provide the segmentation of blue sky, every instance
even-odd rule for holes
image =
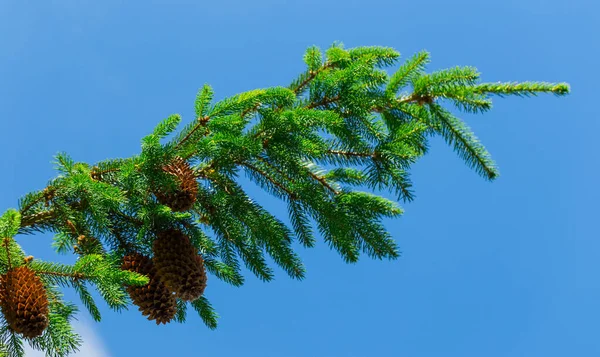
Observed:
[[[372,261],[367,258],[348,266],[323,243],[301,253],[308,270],[305,282],[292,281],[279,269],[275,282],[263,283],[249,275],[245,286],[237,289],[210,278],[206,294],[221,315],[219,329],[211,332],[193,314],[186,325],[157,326],[145,320],[135,309],[118,315],[103,306],[103,323],[91,323],[84,309],[78,326],[88,341],[81,356],[118,356],[209,356],[285,357],[308,356],[339,357],[378,356],[600,356],[600,283],[600,244],[597,226],[599,192],[597,96],[598,27],[592,22],[600,7],[591,0],[427,1],[196,1],[24,1],[0,0],[0,210],[15,206],[20,195],[42,187],[55,173],[50,160],[59,151],[66,151],[79,161],[95,162],[110,157],[126,157],[140,151],[140,140],[157,122],[175,112],[191,121],[196,91],[206,82],[214,87],[217,99],[250,89],[287,84],[305,68],[301,56],[310,44],[326,48],[337,39],[349,47],[375,45],[394,47],[406,58],[422,48],[432,52],[431,70],[463,64],[478,67],[484,81],[568,81],[573,91],[567,98],[497,99],[493,110],[483,116],[463,116],[491,152],[502,172],[496,183],[486,182],[466,167],[443,142],[434,139],[430,154],[414,166],[413,175],[417,197],[402,218],[386,222],[404,253],[397,261]],[[50,234],[18,238],[29,254],[44,259],[58,259],[50,248]],[[250,186],[249,190],[271,210],[281,206]]]

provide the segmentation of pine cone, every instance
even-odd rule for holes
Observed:
[[[12,330],[26,338],[32,338],[40,336],[49,324],[49,314],[48,301],[45,288],[42,281],[31,269],[26,266],[22,266],[9,270],[7,273],[0,276],[0,307],[7,323]]]
[[[158,277],[152,260],[147,257],[137,253],[125,256],[123,260],[122,269],[139,273],[145,275],[149,278],[149,283],[143,286],[128,286],[127,290],[134,304],[138,306],[143,315],[148,317],[148,320],[156,320],[157,325],[161,323],[165,324],[169,322],[174,318],[176,311],[176,300],[175,296]]]
[[[163,171],[174,176],[178,185],[177,189],[171,190],[165,190],[159,189],[154,192],[157,199],[161,204],[169,206],[174,212],[183,212],[192,208],[195,202],[198,191],[198,184],[194,173],[188,162],[177,156],[171,163],[163,167]]]
[[[193,301],[202,295],[206,286],[207,278],[203,260],[191,243],[188,236],[177,230],[172,229],[167,231],[159,233],[157,239],[153,242],[154,261],[157,271],[162,280],[168,288],[175,292],[178,298],[188,301]]]

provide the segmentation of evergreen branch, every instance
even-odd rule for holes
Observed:
[[[257,110],[262,104],[262,103],[258,102],[254,107],[245,109],[241,114],[241,118],[243,118],[249,113]]]
[[[99,322],[101,321],[101,314],[90,293],[85,285],[79,281],[76,281],[74,285],[75,289],[78,293],[79,297],[83,304],[87,309],[94,321]]]
[[[215,330],[217,327],[219,315],[215,311],[209,301],[203,296],[196,300],[191,303],[192,307],[197,311],[205,325],[209,328]]]
[[[470,86],[474,85],[476,80],[480,77],[480,74],[475,67],[461,67],[457,66],[457,67],[437,71],[427,75],[421,76],[418,81],[423,81],[430,85],[438,87],[447,85],[460,86]]]
[[[370,65],[377,67],[386,66],[390,66],[396,63],[397,59],[400,57],[400,53],[393,49],[389,47],[373,46],[362,46],[360,47],[352,48],[348,50],[351,60],[367,59]]]
[[[0,329],[0,352],[0,356],[5,357],[24,357],[25,355],[23,343],[23,339],[19,336],[9,327],[7,323],[3,320]]]
[[[123,309],[130,301],[125,286],[145,286],[149,281],[147,276],[120,269],[123,255],[135,252],[151,256],[156,230],[175,226],[189,236],[195,250],[201,252],[207,272],[235,286],[244,284],[240,261],[262,281],[271,281],[275,275],[266,254],[292,278],[304,279],[305,269],[293,247],[294,239],[306,247],[314,246],[313,222],[327,244],[338,252],[347,263],[356,262],[362,253],[376,259],[395,259],[400,255],[395,242],[382,223],[383,218],[399,216],[403,212],[394,202],[373,194],[353,190],[352,186],[364,186],[371,190],[385,188],[395,191],[399,201],[413,198],[408,170],[427,150],[427,135],[440,134],[469,166],[490,180],[499,175],[494,162],[467,125],[440,105],[448,101],[464,111],[482,112],[491,108],[490,94],[530,96],[540,93],[568,94],[569,85],[540,82],[476,84],[480,74],[473,67],[456,67],[425,74],[425,65],[429,59],[428,53],[422,51],[407,61],[391,76],[375,67],[393,64],[400,54],[389,48],[367,47],[345,50],[342,45],[336,44],[326,51],[325,64],[319,48],[311,47],[303,58],[308,67],[288,88],[278,87],[248,91],[222,100],[211,106],[213,91],[207,84],[200,90],[194,104],[196,115],[170,142],[161,145],[161,140],[177,129],[181,119],[179,115],[172,115],[158,124],[150,135],[143,137],[141,154],[130,159],[106,160],[94,166],[75,161],[65,153],[56,154],[56,166],[60,174],[44,190],[28,194],[19,201],[20,212],[10,210],[0,218],[0,238],[4,238],[0,253],[0,273],[24,263],[42,279],[50,302],[49,326],[42,336],[29,342],[50,356],[63,356],[77,347],[78,339],[70,329],[69,320],[76,307],[59,302],[56,286],[74,286],[83,303],[97,321],[101,315],[85,283],[92,284],[112,309]],[[63,251],[71,249],[77,237],[93,237],[96,249],[81,250],[74,266],[36,261],[28,258],[12,237],[17,234],[36,230],[55,232],[54,245]],[[265,191],[287,202],[291,228],[250,198],[236,180],[241,169]],[[161,170],[174,155],[195,160],[197,165],[192,171],[180,172],[182,178],[177,182]],[[190,303],[210,329],[216,328],[217,316],[206,298],[202,297]],[[0,354],[10,349],[19,356],[22,343],[4,324],[0,329]],[[176,321],[185,321],[187,303],[178,300]],[[188,200],[190,210],[180,213],[172,201]],[[176,197],[159,198],[158,191],[172,189]],[[210,239],[201,229],[200,223],[213,231]],[[316,164],[330,164],[333,168],[322,169]],[[301,95],[308,87],[311,91],[306,99]]]
[[[281,183],[273,179],[270,175],[259,168],[247,162],[242,162],[244,163],[238,163],[254,171],[267,179],[271,183],[285,192],[291,197],[296,197],[297,195]]]
[[[202,127],[206,127],[206,125],[210,119],[209,115],[204,117],[198,118],[197,121],[196,125],[178,142],[175,146],[176,149],[180,148],[184,143],[188,141],[197,130]]]
[[[295,94],[299,94],[304,88],[309,83],[320,73],[334,66],[334,63],[330,62],[326,62],[323,66],[316,70],[310,70],[308,71],[308,75],[296,88],[292,89]]]
[[[204,117],[211,102],[213,98],[214,94],[212,87],[208,84],[204,84],[203,88],[199,90],[194,104],[195,110],[196,118]]]
[[[490,180],[496,179],[499,173],[490,155],[468,127],[459,119],[438,105],[431,105],[430,109],[435,120],[433,124],[437,131],[443,136],[447,143],[454,146],[454,148],[470,167],[474,168],[481,175]]]
[[[93,278],[93,277],[85,275],[86,274],[76,272],[66,273],[62,272],[50,271],[36,270],[36,273],[42,275],[46,275],[60,277],[70,278],[76,280],[74,281],[88,280]]]
[[[49,297],[50,303],[49,325],[42,335],[34,339],[28,341],[32,348],[44,351],[46,356],[51,357],[66,357],[71,353],[77,351],[82,342],[80,336],[75,333],[70,323],[72,316],[78,310],[73,304],[61,302],[53,291],[49,291],[49,295],[54,295]]]
[[[121,171],[121,169],[119,168],[111,168],[109,169],[97,171],[98,170],[92,170],[91,175],[92,179],[99,181],[103,180],[102,179],[102,176],[107,174]]]
[[[186,301],[179,299],[177,299],[177,305],[176,310],[175,321],[180,322],[178,323],[183,323],[186,321],[187,303]]]
[[[569,85],[565,83],[557,83],[559,84],[543,82],[523,82],[521,83],[484,83],[472,86],[472,92],[477,93],[485,94],[483,93],[495,94],[501,96],[511,95],[522,96],[534,96],[540,93],[551,93],[560,96],[568,94],[570,91]]]
[[[270,168],[271,169],[277,172],[277,173],[288,181],[293,182],[293,180],[288,174],[281,170],[277,167],[273,165],[268,161],[264,158],[260,156],[256,156],[258,157],[254,158]]]
[[[23,207],[20,208],[21,215],[22,214],[23,214],[30,210],[31,208],[39,203],[41,203],[43,199],[47,200],[53,195],[56,190],[57,189],[51,186],[48,186],[38,193],[39,196],[35,199],[30,202]]]
[[[338,102],[336,101],[340,100],[340,95],[336,95],[335,97],[329,98],[326,97],[321,100],[322,101],[316,102],[311,103],[305,107],[307,108],[305,109],[312,109],[321,106],[326,106],[333,103]]]
[[[21,223],[21,227],[23,228],[40,224],[47,222],[55,217],[55,210],[49,210],[47,211],[42,211],[31,215],[23,216]]]
[[[21,221],[20,229],[21,229],[38,225],[46,224],[57,218],[57,212],[56,208],[50,208],[52,209],[42,211],[29,215],[22,216]],[[84,208],[87,204],[83,201],[78,202],[74,202],[69,204],[69,208],[77,210]]]
[[[5,237],[4,239],[3,237],[3,243],[4,247],[6,250],[6,257],[8,270],[12,269],[11,255],[10,248],[10,241],[13,239],[9,237]]]
[[[325,178],[314,173],[309,170],[309,175],[330,191],[335,195],[337,195],[341,192],[332,187],[327,181]]]
[[[290,200],[288,206],[288,210],[291,222],[297,237],[304,246],[308,248],[313,247],[315,243],[315,239],[312,230],[309,220],[303,208],[301,203],[297,200]]]
[[[423,51],[416,54],[398,69],[392,76],[389,81],[385,90],[386,94],[391,95],[395,94],[401,87],[405,85],[407,81],[423,70],[425,65],[429,60],[429,52]]]
[[[411,93],[413,94],[403,96],[395,99],[391,102],[385,104],[387,105],[375,105],[370,108],[371,111],[378,113],[383,113],[389,110],[396,109],[400,107],[399,105],[411,103],[417,103],[421,105],[425,103],[432,103],[435,99],[435,97],[427,95],[424,95],[416,93]]]
[[[206,257],[205,260],[205,264],[208,272],[214,275],[218,278],[232,285],[237,287],[242,286],[244,282],[244,278],[239,272],[238,267],[226,264],[226,263]]]
[[[327,150],[326,153],[327,154],[344,156],[357,157],[373,158],[375,155],[375,153],[365,153],[348,151],[332,150]]]

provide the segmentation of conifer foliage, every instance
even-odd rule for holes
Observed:
[[[184,322],[190,304],[209,328],[217,327],[217,316],[205,294],[210,292],[207,275],[240,287],[244,282],[242,265],[259,278],[267,282],[275,276],[268,258],[294,279],[304,279],[305,269],[293,245],[313,247],[318,235],[347,262],[356,262],[362,254],[378,259],[394,259],[400,255],[395,241],[382,223],[382,218],[398,216],[403,212],[396,202],[377,195],[375,191],[390,191],[401,201],[414,199],[409,172],[411,165],[428,152],[428,138],[439,134],[466,163],[487,180],[498,178],[498,169],[483,145],[456,112],[481,113],[491,109],[491,96],[533,96],[541,93],[568,94],[569,85],[540,82],[508,83],[480,83],[477,69],[463,66],[426,73],[429,54],[422,51],[404,61],[390,74],[382,68],[398,64],[400,53],[386,47],[361,47],[346,49],[337,42],[323,53],[316,47],[309,48],[303,56],[307,69],[287,86],[252,90],[217,101],[210,86],[203,85],[195,100],[195,119],[180,127],[180,115],[169,116],[142,139],[141,152],[129,158],[105,160],[94,165],[76,161],[62,152],[55,157],[59,174],[43,189],[26,194],[15,209],[8,209],[0,218],[0,355],[22,356],[24,341],[51,356],[66,356],[82,343],[69,325],[77,306],[63,300],[59,288],[74,289],[91,316],[98,322],[102,317],[89,289],[93,287],[112,309],[119,311],[136,304],[143,315],[157,323]],[[51,231],[54,235],[53,245],[58,253],[75,253],[75,264],[67,265],[26,257],[14,236]],[[243,175],[288,206],[288,223],[247,195],[239,180]]]

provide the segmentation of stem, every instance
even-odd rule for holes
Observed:
[[[295,89],[294,88],[294,93],[297,94],[302,91],[304,87],[318,75],[318,74],[327,69],[333,67],[333,63],[326,62],[324,65],[315,71],[311,71],[308,73],[310,73],[308,77]]]
[[[36,273],[40,274],[56,276],[72,278],[76,280],[88,279],[91,277],[86,277],[84,274],[80,273],[71,273],[73,274],[48,271],[36,271]]]
[[[48,221],[54,218],[54,210],[47,210],[49,211],[44,211],[33,214],[28,216],[24,216],[21,221],[21,228],[32,226],[36,224],[45,223],[43,222]]]
[[[196,118],[198,122],[190,132],[175,146],[176,149],[180,148],[200,127],[205,127],[210,118],[209,116],[205,116],[201,118]]]
[[[25,206],[21,209],[21,213],[25,213],[26,212],[34,206],[39,203],[44,199],[48,199],[48,196],[51,196],[56,190],[57,189],[51,186],[48,186],[42,190],[39,197]]]
[[[245,110],[241,113],[241,118],[244,118],[249,112],[257,110],[261,105],[262,103],[258,102],[254,107],[250,108],[249,108]]]
[[[281,183],[277,181],[276,181],[265,172],[253,165],[249,163],[241,163],[241,165],[245,166],[250,169],[256,172],[264,177],[274,185],[284,191],[291,197],[296,197],[296,194],[287,188]]]
[[[4,239],[4,243],[3,241],[7,254],[7,261],[8,269],[10,270],[12,267],[10,253],[9,245],[10,241],[11,238],[7,237],[5,238]]]
[[[340,192],[336,190],[322,177],[314,173],[309,171],[309,173],[311,176],[312,177],[319,182],[325,187],[329,190],[336,195],[340,193]]]
[[[262,162],[263,164],[276,171],[278,171],[276,172],[287,180],[293,182],[294,180],[288,176],[285,172],[282,171],[277,167],[268,162],[266,159],[259,156],[256,157],[257,160]]]
[[[113,169],[109,169],[101,171],[96,171],[92,170],[92,171],[90,174],[93,180],[100,181],[102,180],[102,175],[113,172],[117,172],[120,171],[120,168],[111,168]]]
[[[339,100],[340,99],[340,95],[336,95],[336,96],[332,98],[328,98],[326,97],[321,100],[322,101],[312,103],[307,106],[306,108],[308,109],[312,109],[316,107],[330,104],[335,102]]]
[[[345,156],[362,157],[374,157],[375,153],[365,153],[353,152],[345,151],[331,150],[327,150],[326,153],[328,154]]]

